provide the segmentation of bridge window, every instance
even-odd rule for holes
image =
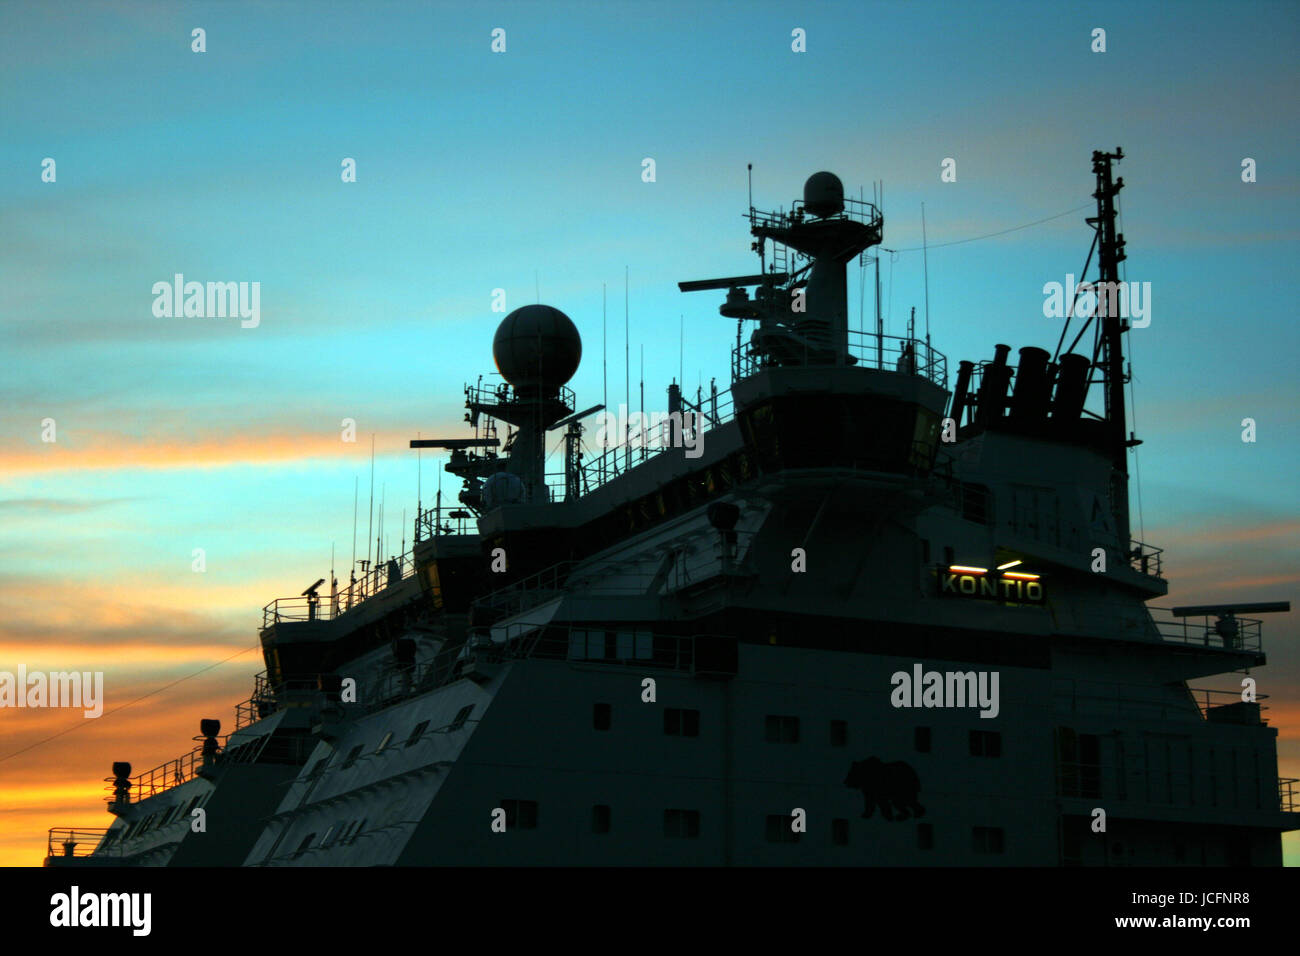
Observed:
[[[849,823],[848,819],[840,818],[832,819],[831,833],[832,831],[832,844],[839,846],[844,846],[849,844]]]
[[[830,746],[842,747],[847,745],[848,731],[848,725],[846,721],[840,720],[832,720],[830,723]]]
[[[699,737],[700,711],[691,709],[667,708],[664,711],[664,734],[674,736]]]
[[[424,720],[416,725],[413,729],[405,742],[405,746],[410,747],[418,742],[430,724],[430,720]]]
[[[342,765],[341,769],[347,769],[354,765],[365,745],[359,744],[352,748],[347,757]]]
[[[971,756],[992,757],[1000,757],[1002,752],[1001,743],[1001,733],[990,731],[970,731],[970,752]]]
[[[453,731],[461,729],[465,724],[468,718],[473,711],[474,705],[470,704],[460,709],[449,726],[449,730]]]
[[[500,806],[505,810],[507,831],[512,831],[518,829],[536,829],[538,822],[538,805],[535,800],[501,800]]]
[[[664,811],[664,822],[665,836],[669,838],[698,838],[700,831],[700,811],[681,809],[669,809]]]
[[[798,716],[782,715],[767,715],[765,719],[765,738],[767,742],[794,743],[799,742],[799,720]]]
[[[1002,854],[1004,850],[1004,830],[999,827],[978,827],[973,827],[973,847],[975,852],[979,854]]]
[[[793,818],[788,814],[771,814],[766,817],[766,838],[768,842],[783,843],[796,843],[800,841],[802,834],[792,829]]]

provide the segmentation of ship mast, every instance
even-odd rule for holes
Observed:
[[[1130,537],[1127,479],[1127,449],[1138,442],[1128,437],[1124,396],[1125,377],[1122,335],[1129,327],[1118,306],[1120,301],[1118,264],[1125,260],[1123,235],[1116,232],[1115,197],[1123,187],[1123,178],[1112,179],[1112,162],[1122,160],[1122,148],[1112,153],[1093,151],[1093,170],[1097,178],[1097,189],[1093,195],[1097,202],[1097,216],[1088,220],[1098,231],[1099,277],[1097,308],[1100,314],[1101,366],[1105,380],[1104,401],[1114,467],[1116,471],[1112,503],[1119,546],[1126,550]]]

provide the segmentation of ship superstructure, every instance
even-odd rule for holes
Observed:
[[[1292,783],[1277,777],[1276,732],[1240,690],[1200,690],[1192,682],[1262,666],[1261,622],[1240,614],[1286,609],[1280,604],[1154,609],[1146,603],[1167,594],[1160,549],[1130,539],[1123,317],[1099,301],[1065,349],[996,347],[992,360],[961,362],[950,390],[946,359],[923,338],[852,332],[847,313],[847,264],[883,239],[883,217],[876,205],[846,198],[839,178],[821,171],[787,211],[748,211],[760,273],[680,284],[683,291],[727,290],[721,314],[753,327],[733,351],[731,387],[690,398],[672,384],[656,450],[623,442],[588,458],[582,438],[603,406],[581,409],[568,383],[583,351],[575,323],[551,306],[526,306],[505,317],[492,344],[501,383],[465,387],[470,436],[412,441],[450,453],[446,470],[464,481],[456,504],[418,511],[413,547],[323,597],[318,588],[266,605],[260,637],[266,667],[228,736],[206,720],[195,752],[143,776],[115,763],[106,833],[51,831],[49,865],[776,864],[1280,865],[1280,833],[1299,826]],[[1118,282],[1125,241],[1115,230],[1116,153],[1094,153],[1098,286]],[[563,473],[547,475],[545,447],[563,435]]]

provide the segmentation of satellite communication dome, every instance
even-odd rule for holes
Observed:
[[[493,344],[493,355],[498,370],[504,379],[517,388],[557,388],[569,381],[577,369],[581,358],[581,339],[575,324],[561,311],[545,305],[536,304],[522,307],[508,314],[496,331]]]
[[[488,477],[483,484],[482,496],[485,507],[490,510],[501,505],[524,502],[526,495],[522,480],[514,474],[502,470]]]
[[[832,172],[821,171],[814,174],[806,181],[804,188],[804,205],[808,212],[819,217],[827,217],[837,215],[844,210],[844,191],[842,181]]]

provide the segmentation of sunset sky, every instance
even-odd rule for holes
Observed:
[[[1091,151],[1123,146],[1121,207],[1128,280],[1152,283],[1151,326],[1130,333],[1141,499],[1133,486],[1134,534],[1163,549],[1173,604],[1300,599],[1296,281],[1300,214],[1297,77],[1300,6],[1293,3],[680,3],[0,3],[0,669],[104,671],[106,715],[94,721],[67,710],[0,710],[0,865],[39,865],[50,826],[108,826],[101,783],[116,759],[146,770],[190,749],[201,717],[232,718],[263,666],[255,643],[262,605],[327,575],[332,547],[341,580],[352,558],[354,481],[361,480],[359,549],[364,553],[371,434],[376,444],[375,503],[384,502],[386,555],[408,545],[419,483],[429,501],[439,466],[406,448],[416,434],[463,435],[462,384],[492,375],[493,289],[505,289],[509,309],[541,299],[572,316],[584,340],[584,364],[572,383],[581,406],[624,401],[624,270],[627,266],[633,405],[644,351],[647,405],[656,409],[681,364],[687,389],[728,384],[735,325],[717,315],[722,293],[679,294],[676,281],[756,272],[745,221],[747,162],[759,208],[788,206],[812,171],[835,170],[853,193],[884,180],[885,247],[900,251],[881,268],[888,333],[902,334],[910,307],[924,323],[921,203],[929,236],[929,330],[949,362],[990,358],[995,344],[1055,346],[1060,321],[1043,317],[1043,284],[1079,275],[1090,241]],[[1264,621],[1269,666],[1254,673],[1280,736],[1281,775],[1300,778],[1300,625],[1295,612]],[[194,281],[260,282],[261,325],[242,329],[238,318],[155,317],[152,286],[179,273]],[[859,270],[850,267],[851,326],[859,328]],[[1300,865],[1300,836],[1286,837],[1287,864]],[[1090,51],[1093,27],[1107,30],[1107,52]],[[941,161],[956,159],[957,182],[940,182]],[[341,182],[341,161],[356,159],[357,182]],[[506,53],[490,51],[494,27],[506,29]],[[807,53],[791,51],[792,29],[806,30]],[[206,30],[206,53],[191,52],[192,29]],[[1257,442],[1241,441],[1243,418],[1256,420]],[[1256,161],[1258,182],[1242,183],[1245,157]],[[44,158],[56,160],[56,182],[41,181]],[[644,158],[655,159],[656,182],[641,181]],[[602,334],[602,282],[608,285],[608,333]],[[356,420],[357,442],[341,440],[346,418]],[[194,548],[205,550],[206,572],[192,571]],[[44,420],[54,419],[57,441],[41,441]],[[1235,687],[1229,674],[1197,686]]]

